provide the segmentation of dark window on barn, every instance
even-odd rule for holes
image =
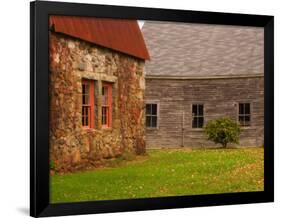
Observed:
[[[203,104],[193,104],[192,107],[192,128],[202,128],[204,123],[204,119]]]
[[[82,80],[82,125],[83,127],[94,128],[94,81],[90,80]]]
[[[156,128],[157,126],[157,104],[146,104],[146,127],[152,128]]]
[[[239,103],[239,115],[238,113],[239,119],[238,117],[239,121],[239,122],[241,126],[250,126],[251,117],[250,104],[251,103]]]

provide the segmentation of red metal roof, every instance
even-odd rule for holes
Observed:
[[[148,51],[146,47],[144,39],[140,29],[136,20],[113,19],[105,18],[82,17],[74,16],[50,16],[50,20],[49,25],[54,28],[54,31],[68,35],[74,37],[108,48],[133,56],[142,59],[150,59]]]

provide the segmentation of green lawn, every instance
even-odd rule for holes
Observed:
[[[120,159],[113,161],[109,167],[95,170],[62,175],[56,175],[51,177],[51,203],[84,201],[138,198],[166,196],[191,195],[200,194],[222,193],[252,191],[259,191],[263,190],[264,183],[263,164],[263,148],[248,148],[246,149],[221,149],[199,150],[156,150],[148,151],[148,155],[139,157],[132,161],[124,161]]]

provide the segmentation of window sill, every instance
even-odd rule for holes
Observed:
[[[191,131],[198,132],[203,132],[204,130],[204,128],[191,128],[190,132]]]
[[[155,130],[158,130],[160,128],[158,127],[146,127],[146,130],[153,130],[151,131]]]
[[[103,126],[102,128],[101,126],[101,130],[105,130],[108,131],[112,130],[112,127],[107,127]]]
[[[97,129],[88,127],[83,127],[81,128],[85,131],[94,132],[92,131],[97,131]]]
[[[251,126],[241,126],[239,127],[243,130],[252,130],[257,129],[255,127]]]

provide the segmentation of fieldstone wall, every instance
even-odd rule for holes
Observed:
[[[137,154],[141,154],[145,152],[144,103],[144,89],[145,83],[143,70],[144,66],[144,61],[112,50],[91,44],[81,40],[72,38],[58,33],[49,32],[49,50],[50,58],[49,63],[50,74],[49,78],[50,126],[50,158],[55,164],[57,171],[70,171],[95,166],[107,159],[117,157],[126,152]],[[82,120],[81,116],[82,106],[82,87],[81,82],[83,78],[95,80],[95,129],[86,129],[82,127]],[[103,81],[113,82],[113,102],[112,127],[104,130],[101,125],[101,90]]]
[[[251,125],[248,127],[242,127],[242,131],[240,139],[240,146],[262,146],[264,143],[264,79],[261,75],[256,77],[240,78],[182,79],[166,79],[146,78],[146,83],[145,100],[149,102],[154,102],[159,105],[158,128],[152,129],[146,129],[146,142],[147,148],[166,148],[189,147],[197,148],[206,147],[213,147],[220,146],[208,141],[202,129],[198,129],[192,128],[192,104],[204,104],[204,124],[210,120],[225,116],[230,117],[235,120],[238,120],[238,107],[240,102],[247,102],[251,104]]]

